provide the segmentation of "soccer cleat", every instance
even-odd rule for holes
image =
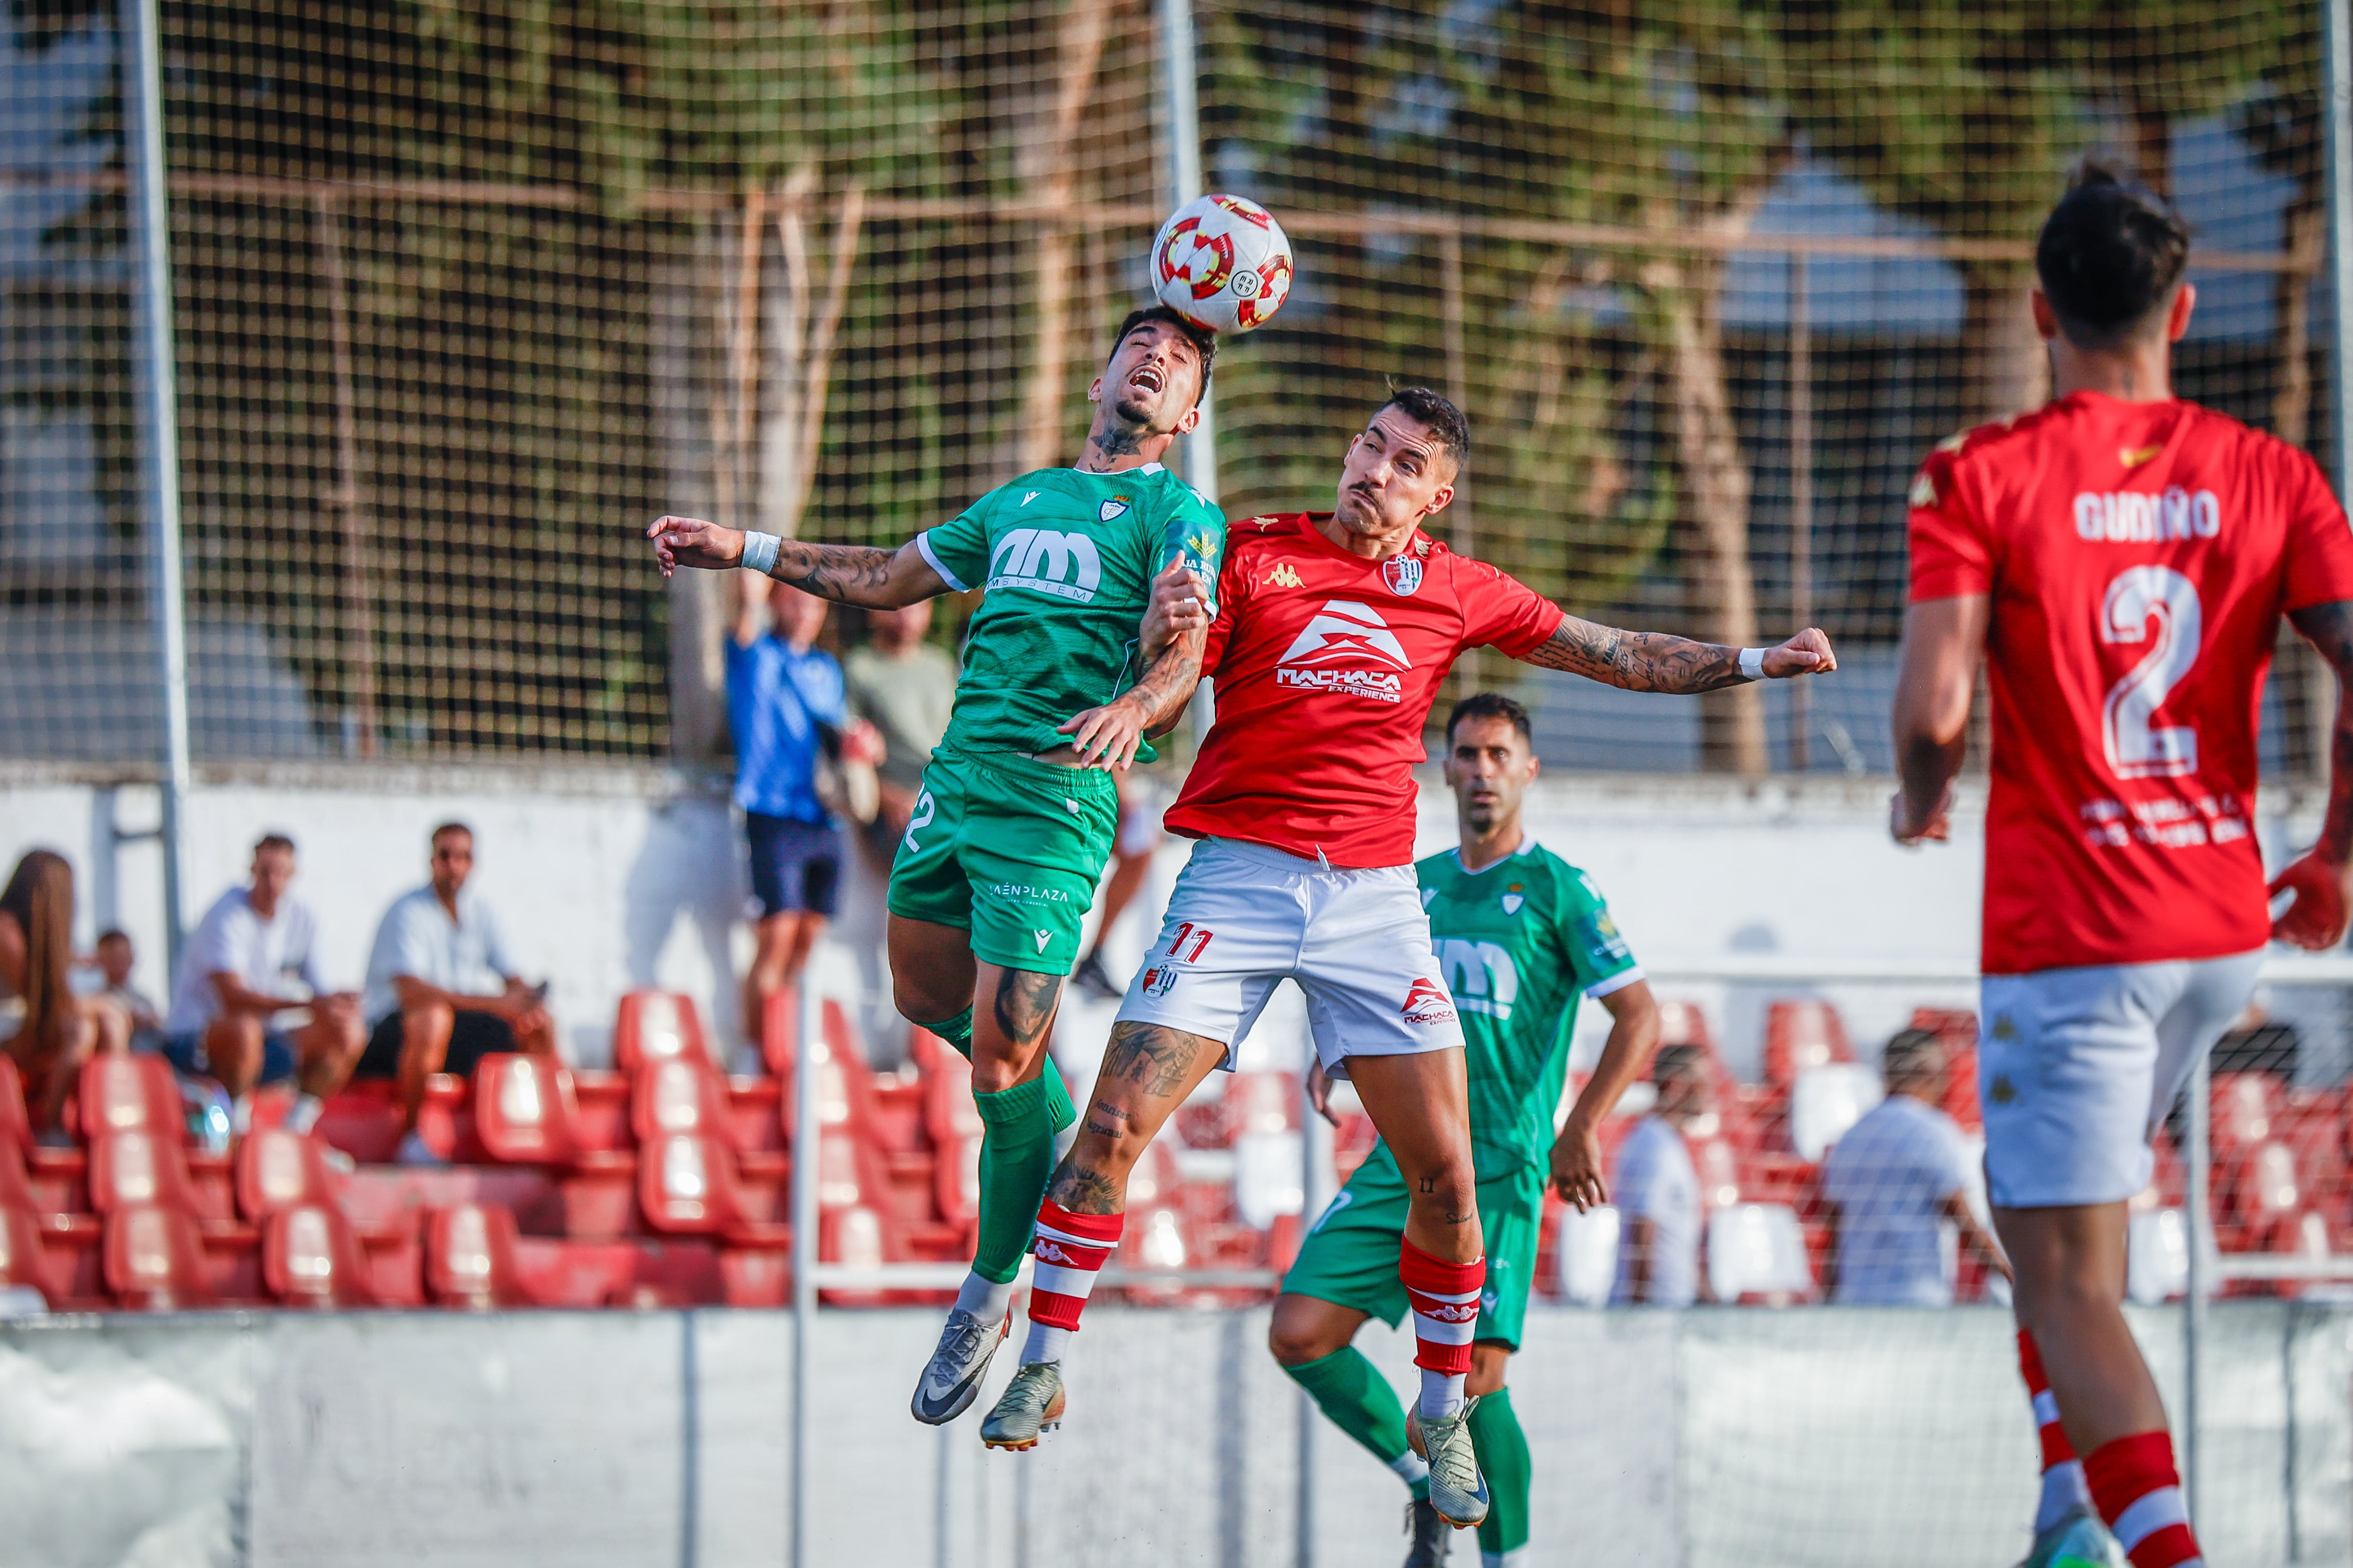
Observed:
[[[2095,1512],[2088,1506],[2077,1505],[2036,1536],[2031,1551],[2018,1568],[2127,1568],[2113,1539]]]
[[[1072,971],[1071,981],[1084,994],[1098,1001],[1117,1000],[1124,994],[1124,987],[1114,984],[1107,973],[1099,952],[1090,952]]]
[[[1430,1507],[1448,1523],[1458,1529],[1474,1527],[1483,1521],[1489,1510],[1489,1491],[1477,1465],[1468,1419],[1478,1401],[1467,1398],[1461,1411],[1453,1417],[1424,1423],[1418,1407],[1409,1413],[1407,1426],[1409,1444],[1430,1465],[1429,1488]]]
[[[1059,1362],[1036,1362],[1021,1365],[979,1429],[986,1447],[1019,1451],[1035,1447],[1041,1432],[1059,1427],[1066,1405]]]
[[[943,1425],[962,1414],[974,1402],[993,1355],[1009,1334],[1010,1309],[993,1328],[978,1315],[958,1308],[948,1315],[938,1345],[925,1368],[910,1405],[914,1419],[928,1425]]]
[[[1403,1568],[1446,1568],[1453,1528],[1426,1499],[1413,1499],[1409,1503],[1406,1519],[1406,1529],[1412,1542]]]

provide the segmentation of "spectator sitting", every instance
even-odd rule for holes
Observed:
[[[104,988],[98,994],[121,1008],[129,1022],[132,1049],[153,1050],[160,1045],[163,1028],[161,1011],[148,995],[131,983],[136,957],[131,938],[121,929],[111,929],[100,934],[91,961],[104,980]]]
[[[255,846],[248,887],[231,887],[215,902],[191,935],[174,981],[161,1052],[185,1075],[214,1078],[231,1097],[233,1128],[240,1134],[250,1129],[251,1092],[256,1086],[294,1078],[300,1092],[285,1121],[290,1131],[309,1132],[324,1101],[348,1079],[366,1040],[356,994],[327,991],[316,967],[316,921],[307,907],[287,890],[296,872],[295,845],[284,835],[269,834]],[[307,1008],[308,1018],[290,1028],[277,1027],[282,1014]],[[306,994],[287,990],[290,979],[301,984]]]
[[[473,867],[473,836],[467,825],[452,822],[438,826],[430,836],[429,883],[396,898],[381,921],[371,951],[363,1008],[373,1024],[356,1077],[396,1079],[403,1106],[403,1137],[396,1158],[403,1163],[441,1163],[417,1135],[417,1125],[427,1079],[439,1070],[469,1077],[484,1055],[518,1051],[548,1056],[554,1052],[554,1026],[543,1001],[545,987],[527,985],[510,961],[491,909],[466,887]]]
[[[1831,1239],[1829,1267],[1831,1299],[1839,1304],[1943,1306],[1952,1303],[1954,1286],[1944,1258],[1942,1228],[1953,1225],[1963,1245],[2005,1276],[2009,1270],[1998,1246],[1969,1208],[1968,1191],[1972,1155],[1957,1125],[1939,1108],[1947,1093],[1948,1065],[1941,1041],[1930,1031],[1910,1028],[1890,1038],[1882,1062],[1887,1097],[1845,1132],[1826,1158],[1822,1183]]]
[[[922,772],[950,721],[958,670],[948,653],[924,640],[932,617],[932,601],[924,600],[895,610],[868,610],[869,643],[849,653],[843,667],[848,708],[877,729],[885,749],[879,768],[880,810],[863,835],[885,873],[910,823],[922,788]]]
[[[828,602],[755,573],[740,572],[738,616],[727,655],[730,721],[738,764],[734,800],[744,810],[754,909],[755,952],[742,985],[742,1029],[755,1042],[761,1037],[768,996],[797,981],[826,921],[834,912],[840,869],[841,837],[817,789],[817,774],[827,728],[839,731],[848,722],[842,671],[832,657],[814,647],[829,610]]]
[[[71,865],[54,852],[36,849],[23,856],[0,895],[0,1046],[16,1065],[33,1127],[43,1143],[67,1142],[61,1111],[83,1062],[98,1049],[127,1049],[130,1020],[119,1006],[100,997],[77,997],[69,989],[74,891]]]
[[[1631,1129],[1619,1152],[1611,1197],[1622,1218],[1619,1268],[1612,1303],[1685,1307],[1704,1296],[1700,1258],[1704,1210],[1699,1180],[1683,1131],[1707,1110],[1709,1096],[1703,1050],[1693,1044],[1660,1047],[1651,1064],[1656,1097],[1653,1109]]]

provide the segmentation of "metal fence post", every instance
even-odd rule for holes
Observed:
[[[794,1062],[795,1114],[790,1164],[792,1211],[791,1253],[794,1310],[794,1365],[790,1542],[792,1568],[815,1568],[811,1511],[814,1407],[811,1387],[816,1328],[818,1208],[817,1185],[820,1172],[818,1054],[824,1047],[819,1006],[810,977],[805,973],[799,983],[797,1009],[797,1041]]]
[[[176,390],[161,79],[159,0],[123,0],[120,21],[124,47],[121,88],[130,129],[125,152],[133,176],[130,217],[135,253],[133,360],[138,380],[142,466],[149,541],[151,614],[154,624],[162,724],[160,816],[167,973],[176,973],[185,932],[185,895],[181,850],[185,802],[192,786],[176,419]]]
[[[2182,1476],[2185,1503],[2194,1521],[2201,1497],[2202,1436],[2201,1362],[2211,1282],[2208,1250],[2211,1243],[2210,1200],[2211,1172],[2210,1116],[2211,1058],[2202,1053],[2193,1066],[2189,1087],[2189,1155],[2185,1225],[2189,1250],[2188,1288],[2184,1321],[2184,1370]]]
[[[2348,475],[2353,475],[2353,398],[2348,398],[2348,373],[2353,373],[2353,5],[2347,0],[2324,0],[2327,70],[2324,155],[2326,161],[2332,289],[2331,379],[2330,396],[2337,487],[2341,498],[2352,490]]]
[[[1195,33],[1190,0],[1161,0],[1160,10],[1174,195],[1173,209],[1204,194],[1198,111]],[[1206,388],[1198,404],[1199,422],[1186,440],[1185,479],[1214,506],[1219,500],[1213,397]]]
[[[1313,1398],[1303,1388],[1296,1396],[1299,1424],[1296,1454],[1296,1568],[1314,1568],[1316,1539],[1314,1470],[1321,1415]],[[1334,1130],[1306,1101],[1303,1080],[1301,1110],[1303,1152],[1301,1234],[1303,1246],[1308,1227],[1314,1225],[1332,1200],[1334,1185]],[[1316,1058],[1312,1037],[1306,1044],[1307,1060],[1312,1063]]]

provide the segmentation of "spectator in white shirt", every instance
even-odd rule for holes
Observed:
[[[416,1126],[428,1077],[442,1070],[468,1077],[485,1055],[517,1051],[553,1055],[555,1030],[543,1003],[544,987],[526,984],[509,958],[491,910],[467,885],[475,862],[470,827],[454,821],[437,827],[430,836],[430,881],[395,900],[379,924],[368,966],[364,1009],[373,1025],[358,1076],[397,1080],[406,1121],[398,1158],[407,1163],[439,1163],[439,1157],[418,1138]]]
[[[173,990],[161,1051],[184,1074],[214,1078],[232,1098],[234,1125],[240,1134],[250,1126],[250,1091],[258,1085],[295,1079],[300,1091],[285,1124],[297,1132],[309,1132],[325,1100],[346,1082],[365,1042],[356,994],[329,992],[316,967],[316,921],[308,908],[287,890],[297,870],[291,838],[272,833],[256,844],[248,887],[230,889],[212,906],[189,939]]]
[[[1700,1255],[1704,1215],[1700,1183],[1683,1135],[1684,1128],[1708,1110],[1709,1092],[1702,1048],[1693,1045],[1671,1045],[1659,1049],[1651,1066],[1656,1096],[1652,1110],[1638,1122],[1619,1152],[1611,1197],[1621,1216],[1620,1260],[1612,1303],[1684,1307],[1704,1295]]]
[[[1831,1297],[1838,1304],[1942,1306],[1952,1303],[1955,1284],[1945,1254],[1944,1227],[1952,1226],[1961,1246],[2006,1276],[2008,1269],[1999,1247],[1968,1202],[1972,1153],[1958,1127],[1942,1110],[1949,1069],[1942,1044],[1929,1030],[1901,1031],[1889,1041],[1882,1062],[1887,1097],[1845,1132],[1824,1161],[1823,1189],[1831,1243],[1828,1268]]]

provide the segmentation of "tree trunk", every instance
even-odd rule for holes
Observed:
[[[1035,168],[1029,184],[1033,199],[1050,211],[1039,240],[1033,300],[1036,316],[1035,351],[1024,395],[1016,460],[1023,471],[1054,465],[1063,453],[1061,421],[1070,357],[1077,236],[1060,215],[1076,195],[1077,142],[1103,49],[1114,0],[1069,0],[1060,27],[1057,89],[1051,113],[1040,125]]]
[[[727,231],[716,222],[701,226],[691,252],[664,264],[656,274],[652,305],[651,386],[666,473],[665,507],[682,515],[717,517],[716,465],[727,460],[726,445],[713,414],[710,389],[724,383],[727,366],[718,339],[705,327],[718,319],[716,283],[723,271]],[[668,580],[670,754],[681,763],[712,765],[723,752],[726,731],[723,644],[725,615],[723,574],[685,570]]]
[[[1967,426],[2009,418],[2040,405],[2048,399],[2051,384],[2047,352],[2033,323],[2028,300],[2032,270],[2026,264],[2000,262],[1964,263],[1964,315],[1960,344],[1963,374],[1962,424]]]
[[[2291,264],[2276,275],[2274,289],[2274,388],[2272,414],[2273,434],[2293,445],[2303,446],[2309,434],[2312,387],[2309,346],[2312,283],[2323,257],[2327,216],[2316,175],[2299,179],[2297,193],[2284,216],[2286,249]]]

